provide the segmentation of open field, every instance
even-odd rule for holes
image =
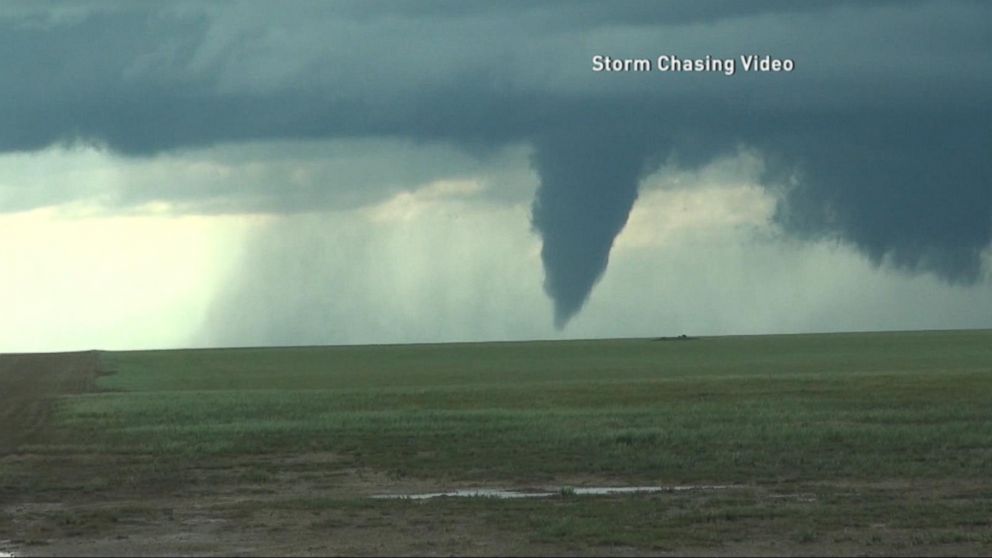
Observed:
[[[992,331],[969,331],[438,345],[79,353],[72,355],[8,355],[0,357],[0,550],[23,555],[70,554],[683,554],[991,554],[992,539]],[[551,498],[507,500],[492,499],[376,500],[371,495],[446,491],[459,488],[566,489]],[[577,496],[567,486],[721,486],[725,488],[606,496]]]

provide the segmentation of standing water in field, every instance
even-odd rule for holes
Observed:
[[[466,489],[443,492],[412,494],[393,494],[373,495],[373,499],[399,499],[422,500],[446,497],[464,497],[471,498],[475,497],[505,499],[538,498],[574,495],[585,496],[647,493],[670,492],[677,492],[693,490],[717,490],[731,487],[721,485],[689,485],[685,486],[641,486],[619,487],[585,487],[577,488],[565,487],[557,489],[526,490],[498,489]]]

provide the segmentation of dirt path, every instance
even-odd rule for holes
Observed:
[[[29,354],[0,354],[0,457],[16,453],[19,447],[35,438],[44,430],[52,411],[54,400],[61,395],[79,393],[92,389],[99,367],[98,351],[85,352]]]

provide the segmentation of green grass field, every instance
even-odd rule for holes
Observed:
[[[974,332],[747,337],[664,341],[635,340],[489,344],[143,352],[106,354],[105,366],[115,374],[101,378],[99,386],[111,392],[79,398],[63,409],[63,424],[107,450],[201,454],[331,451],[357,455],[362,464],[408,474],[491,480],[584,473],[666,482],[700,481],[733,482],[846,478],[867,479],[960,476],[986,477],[992,472],[992,334]]]
[[[841,553],[865,551],[988,554],[992,541],[992,331],[724,337],[683,340],[619,340],[439,345],[105,352],[97,392],[63,398],[51,436],[31,450],[52,457],[110,455],[127,464],[116,474],[82,483],[95,495],[121,482],[143,495],[221,478],[189,473],[203,468],[225,471],[225,482],[253,487],[238,506],[217,504],[228,512],[253,506],[252,495],[285,491],[285,456],[334,455],[333,463],[296,467],[303,477],[334,487],[333,471],[372,472],[396,486],[514,486],[540,484],[721,484],[740,488],[723,493],[559,498],[538,501],[440,500],[430,504],[371,500],[361,495],[293,494],[264,506],[321,514],[328,526],[349,525],[356,515],[427,517],[435,525],[469,514],[497,532],[524,533],[519,552],[570,552],[613,545],[640,551],[716,548],[734,553],[799,551]],[[231,476],[232,463],[252,464]]]

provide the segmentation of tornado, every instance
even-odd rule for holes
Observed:
[[[545,274],[544,289],[553,302],[555,326],[560,330],[581,310],[596,283],[601,279],[607,267],[613,242],[625,226],[631,209],[638,195],[638,186],[647,169],[644,150],[623,141],[623,136],[575,132],[537,141],[532,161],[539,178],[539,184],[532,208],[532,225],[542,238],[541,256]]]

